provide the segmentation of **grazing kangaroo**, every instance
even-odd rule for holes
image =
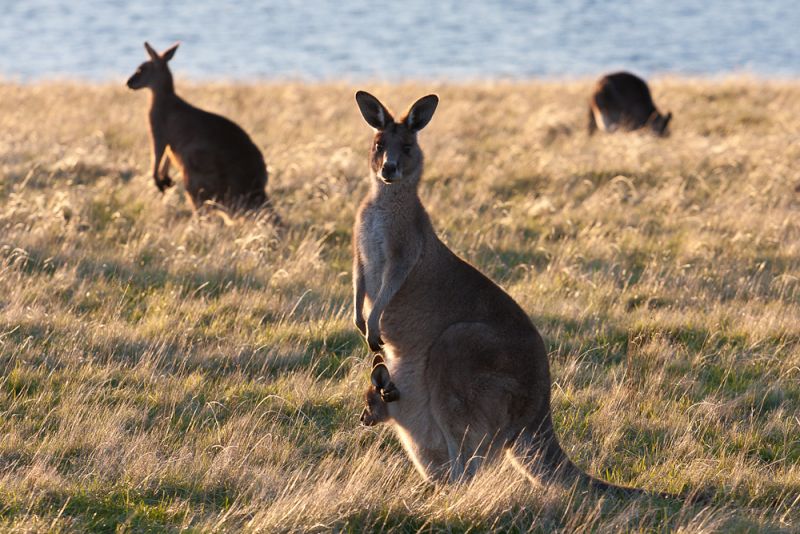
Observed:
[[[232,209],[270,207],[269,200],[265,191],[268,175],[262,154],[244,130],[226,118],[194,107],[176,94],[168,63],[176,52],[178,43],[159,55],[146,41],[144,45],[151,60],[142,63],[126,83],[128,87],[135,90],[148,87],[151,91],[149,118],[153,150],[152,176],[160,192],[174,184],[169,175],[170,160],[182,171],[184,186],[195,208],[199,208],[207,201],[218,202]]]
[[[359,207],[354,228],[353,266],[355,321],[372,351],[385,353],[373,370],[373,386],[367,393],[368,402],[383,398],[362,420],[391,422],[417,470],[427,479],[456,481],[472,477],[483,461],[498,457],[503,450],[528,476],[543,473],[561,481],[581,481],[599,489],[615,489],[630,494],[645,494],[641,489],[617,487],[587,475],[568,459],[555,436],[550,411],[550,379],[547,352],[541,336],[521,307],[497,285],[453,252],[437,237],[417,191],[423,168],[423,155],[416,136],[430,121],[439,102],[436,94],[420,98],[399,121],[373,96],[360,90],[355,99],[366,122],[376,130],[370,153],[370,190]],[[388,388],[391,402],[383,396]]]
[[[650,91],[645,81],[629,72],[617,72],[605,76],[598,81],[590,99],[588,119],[588,132],[590,136],[599,128],[606,132],[613,132],[619,129],[631,131],[647,127],[655,134],[659,136],[667,136],[667,127],[672,117],[671,111],[665,115],[660,114],[653,102]]]

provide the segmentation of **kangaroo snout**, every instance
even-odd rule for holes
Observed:
[[[382,167],[381,172],[381,177],[384,179],[382,180],[388,183],[400,177],[399,167],[396,162],[385,161]]]

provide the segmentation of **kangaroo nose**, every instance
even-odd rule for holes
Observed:
[[[397,167],[396,163],[387,161],[383,164],[382,171],[382,176],[387,179],[391,179],[395,177],[397,172]]]

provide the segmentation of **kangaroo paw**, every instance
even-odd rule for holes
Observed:
[[[384,402],[388,403],[396,401],[399,399],[399,392],[393,382],[389,382],[387,386],[380,391],[381,398]]]

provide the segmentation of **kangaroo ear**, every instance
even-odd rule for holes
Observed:
[[[159,55],[152,47],[148,42],[144,42],[144,46],[148,54],[151,58],[151,59],[155,61],[160,59]]]
[[[376,367],[377,365],[382,364],[384,363],[384,359],[382,355],[378,353],[376,353],[372,361],[372,368]]]
[[[180,43],[176,43],[173,45],[162,54],[161,53],[161,57],[165,62],[171,60],[175,53]]]
[[[421,98],[412,105],[403,121],[408,128],[416,132],[424,128],[430,121],[437,107],[439,99],[437,95],[433,94]]]
[[[390,384],[390,375],[388,369],[385,365],[381,363],[375,366],[372,371],[371,376],[371,382],[373,386],[379,390],[382,390]]]
[[[390,124],[394,122],[393,117],[378,99],[372,95],[364,91],[358,91],[355,96],[359,108],[365,121],[371,126],[377,130],[383,130]]]

